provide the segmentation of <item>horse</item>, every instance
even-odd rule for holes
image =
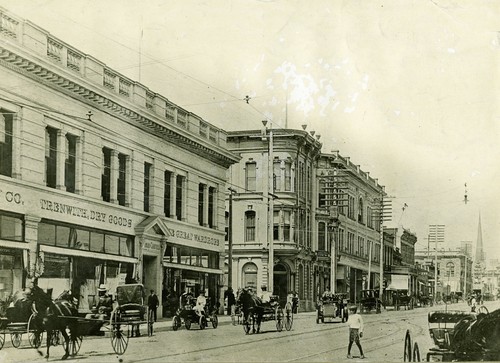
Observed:
[[[264,312],[265,306],[262,300],[248,289],[241,288],[243,289],[238,290],[237,299],[237,304],[240,306],[243,313],[243,324],[245,328],[246,333],[248,334],[250,329],[250,324],[252,325],[252,329],[253,333],[260,333],[260,327],[262,319]]]
[[[53,342],[53,336],[59,332],[63,336],[65,343],[64,345],[65,353],[61,359],[64,360],[68,358],[70,354],[70,340],[73,346],[76,344],[77,334],[76,335],[77,323],[76,319],[64,319],[67,317],[78,317],[78,312],[71,295],[69,291],[64,292],[54,301],[40,288],[35,284],[31,289],[30,298],[33,302],[33,309],[35,313],[34,326],[35,334],[41,334],[45,329],[46,333],[46,346],[47,348],[45,358],[49,360],[50,352],[50,347]],[[42,357],[43,353],[37,348],[37,351]],[[69,335],[65,329],[69,328]]]
[[[472,315],[463,319],[455,325],[453,336],[450,346],[459,360],[492,361],[496,361],[500,360],[500,308],[490,313],[480,313],[476,316]]]

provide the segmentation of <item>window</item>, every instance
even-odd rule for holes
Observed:
[[[118,176],[117,191],[118,193],[117,198],[119,205],[124,206],[126,205],[126,172],[127,160],[128,156],[120,153],[118,156]]]
[[[289,162],[285,162],[285,168],[284,172],[285,182],[285,191],[291,191],[291,163]]]
[[[280,212],[278,211],[273,211],[273,240],[280,240],[279,232],[280,222]]]
[[[454,277],[454,263],[452,262],[448,262],[446,265],[446,275],[444,276],[450,277]]]
[[[256,163],[252,162],[250,163],[246,163],[246,166],[245,187],[247,191],[256,191]]]
[[[42,222],[38,224],[38,240],[40,244],[55,246],[65,248],[96,252],[101,253],[107,253],[131,257],[134,257],[134,237],[131,236],[107,233],[94,230],[89,230],[71,225],[58,225],[52,222]]]
[[[283,211],[283,237],[284,241],[290,241],[291,221],[291,212],[289,211]]]
[[[215,207],[216,193],[216,189],[213,187],[209,187],[208,190],[209,195],[208,196],[208,227],[210,228],[214,228],[215,226]]]
[[[280,191],[281,189],[281,163],[279,160],[275,160],[273,164],[273,185],[274,191]]]
[[[354,199],[355,201],[354,197],[349,195],[348,198],[348,216],[350,219],[354,219],[354,208],[355,206]]]
[[[319,222],[318,225],[318,251],[325,251],[326,243],[326,223],[324,222]]]
[[[246,211],[245,214],[245,242],[254,241],[255,241],[255,227],[256,215],[255,211]]]
[[[367,219],[366,223],[369,228],[373,228],[374,224],[374,220],[373,219],[374,217],[372,208],[369,205],[367,208]]]
[[[325,207],[326,205],[326,184],[322,179],[319,183],[318,203],[318,207]]]
[[[358,204],[358,222],[360,223],[364,223],[364,207],[363,200],[360,196]]]
[[[177,220],[181,220],[182,218],[183,206],[183,197],[184,181],[184,177],[178,175],[176,178],[176,214]]]
[[[46,127],[45,140],[45,176],[46,186],[52,188],[56,188],[57,159],[57,130],[50,127]]]
[[[24,241],[23,232],[23,221],[22,217],[12,215],[2,214],[0,217],[0,238],[2,239],[16,241]]]
[[[105,147],[102,149],[103,165],[101,180],[101,196],[103,201],[110,202],[111,190],[111,149]]]
[[[13,130],[13,114],[6,111],[7,110],[0,109],[0,174],[2,175],[10,177],[12,176],[12,148],[13,140],[12,136]]]
[[[171,181],[172,173],[168,170],[164,172],[164,213],[166,217],[170,217],[172,213],[171,209],[172,187]]]
[[[145,162],[144,165],[144,203],[143,208],[145,212],[149,212],[150,210],[150,183],[152,164]]]
[[[73,193],[75,192],[76,168],[76,153],[77,137],[73,135],[67,134],[66,137],[66,146],[65,151],[66,149],[65,168],[65,183],[66,191]]]
[[[199,185],[198,194],[198,221],[199,225],[203,226],[204,222],[204,206],[205,208],[204,201],[204,190],[206,186],[205,185],[200,183]]]

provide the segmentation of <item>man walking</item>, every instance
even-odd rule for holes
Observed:
[[[148,296],[148,300],[147,302],[149,310],[149,314],[150,319],[154,319],[154,322],[158,321],[157,320],[157,308],[159,305],[159,300],[154,290],[150,290],[150,295]]]
[[[347,358],[351,359],[352,357],[351,353],[351,349],[353,342],[355,342],[360,352],[360,358],[363,359],[365,358],[363,352],[362,347],[360,343],[360,339],[363,335],[363,320],[360,314],[357,314],[357,306],[353,306],[349,309],[350,313],[347,321],[349,328],[349,341]]]

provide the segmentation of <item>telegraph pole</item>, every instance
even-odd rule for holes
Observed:
[[[262,122],[266,131],[266,137],[268,140],[268,189],[267,193],[268,201],[268,247],[269,251],[268,256],[268,277],[267,290],[273,294],[274,292],[273,280],[274,272],[274,261],[273,230],[274,208],[273,202],[274,194],[274,180],[273,176],[274,172],[273,161],[273,135],[272,124],[270,123],[269,129],[266,128],[267,120],[263,120]],[[267,131],[269,132],[267,136]]]
[[[232,247],[233,237],[233,229],[232,225],[233,221],[233,193],[236,193],[236,190],[230,187],[228,188],[229,192],[229,214],[228,237],[228,288],[232,288],[232,253],[233,245]]]
[[[444,233],[445,225],[429,225],[429,238],[433,238],[435,242],[435,263],[434,270],[435,268],[434,275],[434,304],[438,303],[437,302],[437,290],[438,268],[438,242],[444,242]]]
[[[380,230],[380,257],[379,276],[380,274],[379,281],[379,295],[381,299],[383,295],[384,263],[384,222],[390,221],[392,218],[392,201],[388,199],[384,199],[385,194],[383,190],[382,190],[380,198],[380,214],[379,212],[380,218],[379,224]]]

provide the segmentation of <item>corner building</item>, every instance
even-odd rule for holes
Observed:
[[[0,299],[6,299],[11,293],[24,287],[27,278],[38,278],[38,285],[56,297],[67,288],[79,297],[79,309],[83,314],[95,301],[99,284],[106,284],[113,295],[117,284],[135,281],[157,291],[161,301],[160,314],[171,310],[177,297],[187,288],[196,293],[204,289],[214,304],[220,298],[224,243],[224,192],[227,168],[240,159],[227,150],[225,132],[131,79],[127,78],[91,56],[83,53],[30,22],[19,18],[0,8],[0,74],[3,82],[0,88],[0,279]]]

